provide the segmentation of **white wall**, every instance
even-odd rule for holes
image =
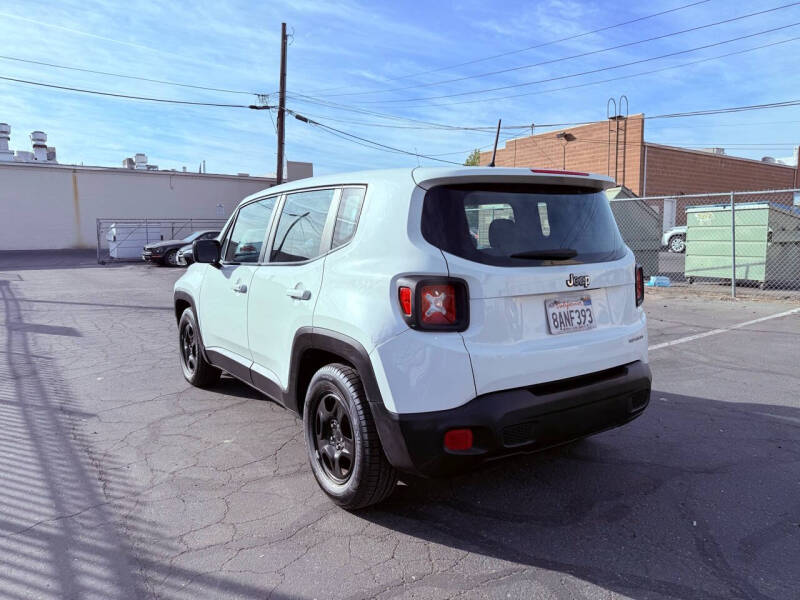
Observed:
[[[96,218],[221,218],[217,211],[217,204],[223,204],[223,217],[227,218],[243,197],[274,185],[273,179],[222,175],[47,165],[0,163],[0,250],[96,248]]]

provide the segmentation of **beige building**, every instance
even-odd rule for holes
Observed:
[[[158,170],[154,165],[148,165],[144,155],[136,155],[136,159],[126,159],[122,168],[76,166],[56,164],[54,148],[49,161],[45,150],[39,153],[24,151],[8,151],[8,125],[0,129],[0,150],[4,151],[0,158],[0,250],[95,248],[97,244],[96,219],[223,219],[228,217],[240,200],[246,196],[274,185],[274,178]],[[311,176],[312,167],[309,163],[289,163],[288,168],[289,180]],[[46,143],[46,136],[39,131],[31,135],[34,146]]]

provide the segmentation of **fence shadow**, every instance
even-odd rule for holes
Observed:
[[[480,472],[445,482],[421,481],[399,489],[388,503],[360,514],[364,519],[418,538],[513,563],[512,574],[520,564],[568,574],[632,598],[674,597],[699,600],[741,598],[793,598],[800,587],[800,514],[800,409],[764,404],[741,404],[653,392],[651,406],[642,418],[624,428],[561,449],[495,463]]]
[[[85,422],[95,416],[84,411],[70,392],[53,359],[35,346],[31,333],[64,335],[58,327],[48,330],[29,326],[24,320],[25,312],[9,281],[0,278],[0,449],[0,596],[5,600],[95,598],[107,600],[141,598],[265,598],[272,586],[251,585],[222,574],[173,566],[164,558],[176,555],[184,549],[176,542],[164,540],[155,523],[139,516],[136,506],[137,498],[144,490],[124,477],[125,466],[106,454],[102,463],[92,461],[90,432],[85,430]]]

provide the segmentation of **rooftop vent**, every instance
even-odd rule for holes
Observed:
[[[4,123],[0,123],[0,161],[13,161],[15,155],[9,149],[10,130],[11,131],[9,124]]]
[[[33,148],[34,160],[41,162],[47,162],[47,136],[45,132],[41,131],[34,131],[30,134],[30,138]]]
[[[770,164],[776,164],[778,163],[777,159],[771,156],[763,156],[761,160],[762,162]]]

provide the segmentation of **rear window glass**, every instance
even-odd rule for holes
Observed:
[[[481,185],[438,186],[427,192],[423,206],[422,235],[428,242],[448,253],[473,261],[498,266],[528,266],[601,262],[622,258],[626,251],[605,194],[591,189],[561,186]]]
[[[344,188],[341,198],[334,228],[332,246],[334,248],[341,246],[348,242],[353,237],[358,223],[365,192],[364,188]]]

